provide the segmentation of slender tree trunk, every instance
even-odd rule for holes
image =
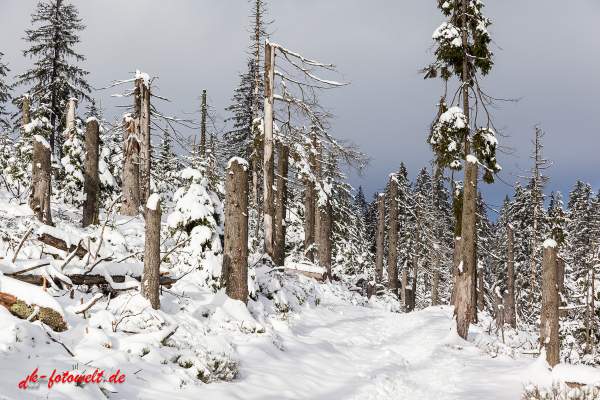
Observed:
[[[405,310],[409,302],[407,296],[407,291],[409,290],[407,287],[408,272],[406,263],[403,264],[402,273],[402,281],[401,296],[401,300],[405,307]]]
[[[411,294],[415,300],[413,303],[413,307],[411,307],[411,311],[413,310],[416,302],[416,290],[418,274],[419,249],[420,231],[420,196],[417,205],[417,228],[415,232],[415,243],[413,263],[413,273],[412,286],[412,290]]]
[[[327,202],[325,206],[320,208],[321,230],[321,245],[319,251],[320,266],[325,267],[327,271],[327,276],[331,283],[332,279],[332,272],[331,268],[332,260],[332,244],[331,240],[332,230],[332,212],[331,195],[327,193]]]
[[[484,287],[483,270],[482,266],[478,268],[478,288],[479,286],[477,302],[479,312],[484,310]]]
[[[376,249],[376,267],[375,272],[376,284],[381,284],[383,279],[383,258],[384,242],[385,220],[385,193],[380,193],[378,199],[378,222],[377,226]]]
[[[508,261],[507,282],[508,284],[505,305],[505,320],[511,327],[516,328],[516,318],[515,295],[515,281],[514,258],[514,232],[513,227],[509,224],[507,224],[507,232],[508,238],[507,255]]]
[[[289,148],[283,144],[279,142],[278,155],[278,160],[277,195],[277,205],[275,213],[276,214],[275,255],[274,261],[277,266],[283,266],[285,258],[286,230],[286,220],[285,222],[287,203],[287,182],[289,158]]]
[[[454,240],[453,264],[452,276],[453,284],[453,288],[452,288],[450,304],[452,305],[456,305],[456,292],[457,280],[459,271],[458,269],[460,262],[460,251],[461,237],[455,237]]]
[[[273,193],[274,175],[273,134],[273,104],[274,100],[273,89],[274,62],[275,51],[267,41],[265,44],[265,60],[264,119],[264,164],[263,168],[264,178],[264,186],[263,190],[264,202],[263,206],[264,246],[264,252],[274,259],[274,226],[273,222],[274,216],[274,204]]]
[[[26,94],[23,99],[23,106],[22,110],[23,114],[22,119],[22,125],[25,125],[30,123],[31,122],[30,117],[30,99],[29,94]]]
[[[435,268],[433,273],[432,286],[432,291],[431,296],[432,302],[432,306],[434,306],[438,305],[438,293],[439,277],[439,273],[440,255],[438,254],[436,258],[436,263]]]
[[[312,262],[315,262],[314,252],[315,236],[315,215],[314,194],[315,188],[311,177],[305,180],[305,240],[304,245],[306,257]],[[309,156],[308,160],[309,164],[309,168],[312,175],[315,176],[315,157],[312,146],[316,143],[315,133],[311,133],[311,145],[309,148]]]
[[[68,102],[66,107],[65,124],[65,128],[67,132],[67,139],[69,139],[72,131],[75,127],[75,112],[77,101],[78,100],[74,98],[70,98]]]
[[[38,220],[48,225],[52,225],[52,217],[50,205],[51,191],[51,149],[47,147],[48,143],[43,139],[44,143],[37,138],[34,138],[32,165],[32,172],[30,193],[28,201],[30,207],[36,215]]]
[[[496,321],[496,325],[501,327],[504,323],[504,307],[502,304],[502,298],[500,294],[498,287],[495,293],[495,305]]]
[[[139,174],[139,153],[140,147],[136,137],[135,121],[131,118],[123,117],[123,172],[122,185],[123,199],[121,209],[121,215],[132,216],[137,216],[139,213],[140,199]]]
[[[479,273],[479,268],[477,252],[477,237],[475,234],[474,242],[475,240],[474,249],[474,257],[472,275],[472,280],[473,284],[471,304],[471,317],[472,315],[471,323],[478,323],[478,304],[479,292],[478,287]],[[476,220],[478,219],[476,216]]]
[[[390,207],[389,224],[390,224],[388,244],[388,288],[394,295],[398,296],[398,268],[397,253],[398,231],[398,203],[397,199],[398,195],[398,182],[395,174],[390,174]]]
[[[558,258],[558,289],[559,293],[560,307],[566,307],[566,302],[564,301],[565,297],[564,284],[565,264],[564,259]],[[563,318],[567,316],[567,310],[559,310],[559,317]]]
[[[314,144],[317,152],[315,162],[315,190],[313,204],[314,202],[315,209],[314,213],[315,217],[315,240],[314,253],[316,259],[320,260],[320,256],[319,253],[321,248],[322,242],[321,236],[322,232],[321,223],[321,213],[319,205],[319,193],[321,189],[322,181],[322,153],[321,142],[316,142],[315,140]]]
[[[141,165],[140,170],[144,172],[139,175],[142,180],[141,184],[140,203],[142,204],[145,212],[147,202],[150,196],[151,189],[150,185],[151,173],[151,143],[150,120],[150,87],[145,84],[142,79],[140,87],[141,89],[141,104],[140,127],[142,144]]]
[[[202,98],[201,121],[201,139],[200,143],[201,153],[202,156],[205,156],[206,152],[206,121],[207,111],[206,94],[206,90],[203,90],[202,94]]]
[[[93,119],[86,123],[86,144],[84,193],[85,199],[83,205],[83,218],[82,222],[84,227],[93,224],[97,224],[99,220],[99,130],[99,125],[97,120]]]
[[[559,330],[558,309],[559,305],[558,288],[558,275],[557,248],[544,242],[543,257],[542,301],[540,332],[540,345],[546,349],[546,358],[551,367],[553,367],[560,362],[559,355],[560,350],[559,335]]]
[[[249,196],[248,189],[248,178],[247,165],[234,161],[228,167],[226,182],[225,217],[225,225],[222,282],[226,288],[226,293],[231,299],[243,301],[247,305],[248,291],[248,200]]]
[[[160,308],[159,289],[159,270],[161,258],[160,251],[161,209],[160,200],[158,200],[155,209],[148,207],[146,213],[146,228],[144,258],[144,267],[142,279],[141,292],[142,296],[150,301],[152,308],[156,310]]]

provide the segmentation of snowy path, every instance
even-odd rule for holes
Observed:
[[[468,346],[460,350],[446,346],[444,339],[448,334],[452,309],[448,307],[437,307],[410,314],[394,314],[379,310],[345,305],[333,305],[303,311],[292,323],[273,321],[285,349],[281,353],[268,343],[258,351],[255,343],[246,345],[237,343],[238,351],[244,360],[242,377],[234,384],[211,384],[211,391],[219,392],[219,398],[268,399],[490,399],[518,399],[522,389],[522,382],[535,374],[535,369],[528,368],[533,359],[525,356],[517,360],[501,355],[495,358],[485,355],[476,346]]]

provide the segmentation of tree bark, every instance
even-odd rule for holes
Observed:
[[[452,288],[450,304],[452,305],[456,305],[456,291],[458,272],[458,267],[460,263],[460,247],[461,241],[459,237],[455,237],[454,240],[453,264],[452,276],[453,284],[453,288]]]
[[[75,112],[77,99],[73,98],[70,98],[67,104],[65,116],[65,120],[67,135],[67,139],[69,139],[71,134],[71,132],[75,127]]]
[[[478,281],[477,304],[479,312],[484,310],[484,287],[483,272],[483,268],[482,268],[478,266]]]
[[[314,252],[316,260],[320,260],[320,256],[319,254],[322,242],[321,235],[322,231],[321,224],[321,214],[319,204],[319,191],[321,190],[322,180],[322,153],[321,142],[315,142],[314,143],[317,154],[315,160],[315,191],[314,196],[315,196],[313,201],[315,209],[314,213],[315,217],[315,239]]]
[[[438,305],[438,293],[439,277],[439,273],[440,255],[437,255],[436,260],[436,264],[433,275],[432,284],[432,292],[431,296],[432,302],[432,306],[434,306]]]
[[[25,125],[30,123],[30,101],[29,94],[26,94],[23,99],[23,106],[22,113],[23,111],[22,125]]]
[[[140,147],[136,137],[135,124],[133,119],[128,119],[124,117],[123,120],[123,175],[122,182],[123,200],[121,208],[121,215],[130,216],[137,216],[139,213],[140,200],[139,171],[139,153]]]
[[[70,278],[73,285],[86,285],[90,286],[97,285],[105,285],[109,284],[103,275],[87,275],[77,274],[75,275],[64,275]],[[38,286],[42,286],[44,283],[44,276],[40,275],[25,275],[7,274],[8,277]],[[159,284],[167,286],[171,285],[177,282],[177,279],[171,278],[160,274],[159,279]],[[125,282],[126,275],[110,275],[114,283],[121,283]],[[141,281],[142,277],[138,276],[132,276],[131,278]],[[57,284],[61,282],[58,278],[53,278],[54,283]]]
[[[461,256],[462,272],[459,267],[459,275],[457,279],[457,286],[455,314],[457,322],[457,331],[459,336],[466,340],[468,335],[469,325],[472,318],[472,293],[474,284],[473,275],[475,256],[476,216],[477,178],[477,163],[469,161],[466,156],[464,184],[461,235]],[[462,29],[463,58],[462,81],[463,112],[465,116],[468,130],[470,129],[469,120],[469,95],[468,56],[467,51],[469,47],[467,40],[467,29]],[[467,0],[462,0],[462,26],[467,28]],[[469,133],[464,137],[465,156],[471,155]]]
[[[384,242],[385,220],[385,194],[381,193],[378,198],[378,222],[377,226],[376,249],[376,268],[375,272],[376,284],[381,284],[383,279],[383,258]]]
[[[420,196],[418,200],[417,211],[417,226],[415,234],[415,243],[413,263],[413,272],[412,289],[411,294],[413,297],[413,299],[416,298],[416,289],[418,273],[419,248],[420,226]],[[414,310],[415,304],[415,300],[410,310]]]
[[[34,311],[35,304],[28,305],[23,301],[11,294],[0,292],[0,305],[4,307],[22,319],[27,319]],[[36,316],[31,321],[31,322],[39,320],[51,327],[55,331],[60,332],[67,329],[67,325],[62,316],[58,312],[51,308],[39,306],[39,310]]]
[[[331,195],[327,193],[326,200],[326,205],[319,208],[320,212],[321,228],[319,254],[319,262],[320,266],[325,267],[327,271],[327,275],[331,283],[332,280],[332,273],[331,269],[332,259],[332,212]]]
[[[46,147],[47,142],[43,143],[34,137],[32,164],[32,172],[30,193],[28,201],[29,206],[37,216],[38,220],[48,225],[52,225],[51,202],[51,149]]]
[[[314,194],[315,188],[311,176],[305,180],[305,240],[304,245],[306,257],[313,263],[315,260],[314,254],[315,234],[315,217]],[[313,152],[313,146],[316,142],[315,134],[311,132],[311,145],[309,148],[309,155],[308,159],[311,175],[315,176],[315,156]]]
[[[274,96],[273,91],[274,61],[275,51],[267,41],[265,44],[265,73],[264,77],[265,81],[264,88],[264,159],[263,166],[264,180],[263,194],[264,198],[263,211],[264,241],[264,252],[274,259],[274,209],[273,188],[274,180],[273,129],[273,108]]]
[[[401,297],[401,301],[405,306],[405,307],[409,304],[407,300],[407,290],[409,290],[407,287],[408,272],[406,263],[404,263],[402,270],[402,278]]]
[[[99,125],[97,120],[93,119],[86,123],[86,143],[85,170],[84,193],[85,199],[83,205],[83,217],[82,222],[84,227],[93,224],[97,224],[99,220]]]
[[[287,182],[289,158],[289,148],[281,143],[279,143],[278,154],[278,160],[277,195],[276,219],[275,250],[275,257],[274,261],[277,266],[283,266],[285,258],[286,220],[285,222],[287,207]]]
[[[508,261],[507,282],[508,284],[505,305],[505,320],[512,328],[516,328],[516,318],[515,295],[515,281],[514,258],[514,232],[513,227],[509,224],[507,224],[507,234],[508,238],[507,255]]]
[[[398,296],[398,270],[397,253],[398,231],[398,203],[397,199],[398,195],[398,182],[395,174],[390,174],[390,211],[389,222],[390,226],[389,230],[388,249],[388,288],[394,295]]]
[[[557,286],[559,281],[558,276],[557,249],[551,245],[545,244],[543,251],[543,269],[542,292],[541,324],[540,327],[540,345],[546,349],[546,358],[551,367],[553,367],[560,362],[559,354],[560,350],[559,335],[559,321],[558,317],[559,299]]]
[[[225,209],[225,225],[222,282],[226,288],[226,293],[231,299],[240,300],[247,305],[248,291],[248,198],[249,198],[247,165],[232,160],[227,171]]]
[[[566,304],[564,300],[565,296],[564,285],[565,263],[562,258],[558,258],[558,286],[560,306],[565,308]],[[567,311],[565,310],[559,310],[559,317],[567,317]]]
[[[149,198],[151,189],[150,185],[151,167],[151,145],[150,122],[150,88],[141,78],[136,80],[136,90],[139,86],[139,112],[138,116],[139,124],[140,152],[139,156],[140,203],[143,207],[144,213],[146,212],[146,205]]]
[[[501,327],[504,323],[504,307],[502,303],[502,298],[500,294],[498,288],[495,293],[495,303],[496,325]]]
[[[203,90],[202,95],[201,121],[201,132],[200,151],[202,156],[205,156],[206,152],[206,118],[207,114],[206,103],[206,90]]]
[[[156,209],[147,208],[146,215],[146,224],[145,247],[144,266],[142,279],[141,292],[142,296],[150,301],[152,308],[156,310],[160,308],[159,289],[159,269],[161,260],[160,251],[161,209],[160,200],[156,203]]]

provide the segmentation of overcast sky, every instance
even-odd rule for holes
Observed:
[[[432,33],[445,19],[436,7],[437,1],[313,0],[267,0],[271,21],[272,41],[312,59],[335,64],[343,75],[334,78],[351,83],[347,87],[322,94],[322,101],[337,117],[330,131],[335,137],[354,140],[373,160],[363,180],[352,174],[348,180],[357,188],[362,185],[370,199],[373,192],[384,187],[389,173],[397,171],[400,162],[404,160],[412,180],[420,168],[430,165],[432,155],[426,142],[427,131],[443,89],[439,79],[425,81],[416,71],[434,59],[430,51]],[[508,137],[499,139],[501,145],[517,149],[515,155],[499,155],[503,181],[513,183],[517,179],[508,173],[517,171],[515,163],[527,168],[536,122],[546,131],[544,154],[554,162],[548,191],[561,190],[565,198],[577,178],[590,182],[595,190],[600,189],[599,150],[600,80],[597,75],[600,62],[600,2],[596,0],[502,0],[487,0],[483,13],[494,21],[489,30],[494,41],[495,66],[481,84],[488,94],[500,98],[523,98],[517,105],[508,104],[494,112],[495,123]],[[86,28],[76,49],[88,59],[80,65],[90,72],[89,83],[100,88],[117,79],[129,79],[136,68],[158,78],[159,94],[171,99],[173,103],[156,105],[167,114],[183,116],[181,110],[192,111],[199,108],[198,97],[205,88],[212,103],[222,116],[239,81],[238,72],[245,71],[250,5],[244,0],[127,0],[75,1]],[[0,0],[0,51],[14,76],[32,66],[33,60],[22,57],[24,29],[31,27],[30,16],[38,2],[31,0]],[[513,189],[500,182],[490,186],[481,183],[484,197],[491,205],[500,205],[506,193],[513,194]],[[125,102],[109,98],[116,90],[92,93],[111,116],[116,114],[115,106]]]

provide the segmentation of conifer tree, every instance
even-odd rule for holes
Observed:
[[[56,153],[55,138],[61,139],[60,134],[65,123],[64,112],[69,98],[85,99],[89,100],[90,86],[84,77],[90,74],[68,60],[73,57],[76,61],[84,61],[85,57],[72,49],[80,40],[77,32],[86,29],[78,15],[77,9],[73,4],[66,5],[63,0],[47,0],[47,2],[39,2],[31,20],[32,24],[42,23],[37,29],[26,29],[24,40],[32,44],[30,48],[22,52],[25,57],[37,58],[34,67],[16,76],[17,81],[13,86],[31,85],[28,91],[32,97],[32,104],[37,104],[39,100],[47,103],[50,111],[49,121],[53,129],[49,139],[52,151]],[[21,108],[22,103],[22,95],[14,99],[15,106]]]
[[[11,99],[10,88],[5,82],[4,78],[10,70],[7,65],[2,63],[2,58],[4,54],[0,51],[0,130],[8,129],[10,125],[8,119],[8,114],[6,110],[6,102]]]

